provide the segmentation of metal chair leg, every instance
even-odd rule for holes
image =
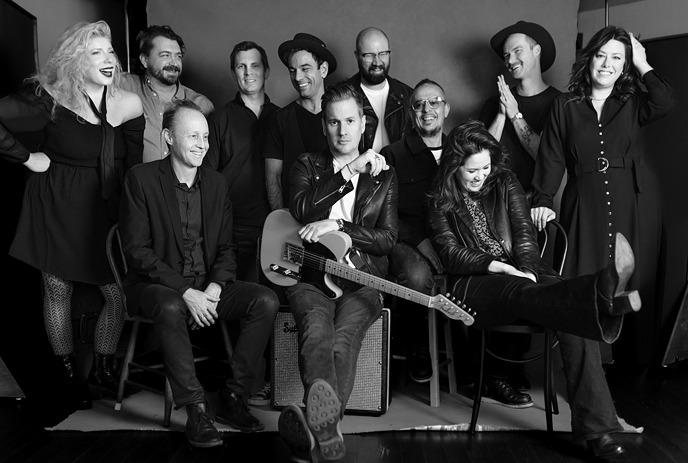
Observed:
[[[552,416],[552,376],[551,353],[551,342],[549,330],[545,330],[544,339],[545,337],[544,356],[545,367],[544,390],[544,395],[546,419],[547,431],[552,432],[553,431]]]
[[[449,319],[444,319],[444,334],[447,370],[448,370],[449,392],[455,394],[457,391],[456,374],[455,369],[453,348],[452,335],[451,329],[452,325]]]
[[[439,382],[440,378],[438,354],[437,325],[437,312],[432,308],[428,313],[428,327],[429,349],[431,361],[432,373],[430,381],[430,403],[431,407],[439,407],[440,401],[440,387]]]
[[[476,430],[478,416],[479,414],[482,396],[482,392],[484,377],[484,366],[486,346],[486,340],[487,334],[485,330],[481,330],[480,360],[479,361],[479,372],[476,387],[474,394],[474,400],[472,410],[472,414],[470,426],[470,433],[474,434]]]

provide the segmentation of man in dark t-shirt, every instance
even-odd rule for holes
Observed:
[[[323,41],[312,35],[305,33],[297,33],[294,38],[281,44],[278,49],[278,55],[288,69],[292,85],[299,94],[299,98],[275,113],[269,125],[263,148],[263,156],[265,160],[266,185],[269,204],[272,210],[288,206],[288,177],[291,166],[298,156],[306,152],[320,152],[327,146],[321,122],[321,99],[325,89],[324,81],[327,75],[335,70],[337,65],[336,60]]]
[[[530,199],[531,184],[542,131],[547,120],[552,102],[560,92],[544,82],[542,73],[553,64],[556,53],[555,44],[550,34],[540,25],[522,20],[495,33],[490,42],[491,47],[504,63],[509,73],[516,82],[514,88],[508,86],[503,75],[497,77],[497,95],[487,100],[479,117],[486,125],[490,133],[507,149],[511,156],[511,167]],[[533,406],[532,398],[525,392],[530,385],[520,366],[509,368],[502,362],[490,359],[484,395],[507,407],[522,408]],[[524,355],[530,348],[530,335],[496,334],[491,337],[490,348],[508,358],[517,358]]]
[[[498,95],[489,99],[483,107],[480,118],[487,126],[491,134],[511,152],[512,168],[527,193],[530,189],[541,134],[548,116],[552,101],[560,92],[544,82],[542,75],[554,62],[556,51],[552,37],[541,25],[520,21],[496,33],[490,41],[491,47],[502,60],[516,83],[511,89],[506,83],[503,74],[497,77]]]

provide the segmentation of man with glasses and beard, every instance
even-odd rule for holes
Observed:
[[[423,79],[415,87],[409,101],[412,130],[407,131],[400,140],[384,148],[381,154],[385,156],[387,163],[395,168],[399,182],[399,199],[398,203],[399,229],[398,240],[390,255],[390,272],[401,285],[426,294],[431,294],[434,286],[433,273],[444,273],[442,264],[429,239],[426,213],[428,209],[427,196],[440,160],[445,139],[443,124],[450,110],[443,88],[437,83],[428,79]],[[418,310],[417,304],[398,301],[399,310],[394,321],[401,345],[406,349],[409,375],[416,382],[428,382],[432,375],[427,330],[417,328],[427,324],[427,311]]]
[[[214,108],[212,102],[203,95],[181,84],[179,80],[182,70],[182,61],[185,51],[183,39],[168,26],[152,25],[138,33],[137,40],[139,47],[139,59],[144,70],[144,74],[140,75],[122,74],[121,87],[137,94],[142,99],[146,123],[144,138],[143,162],[148,162],[166,157],[168,153],[166,144],[162,141],[162,118],[166,108],[174,101],[183,100],[191,101],[199,106],[204,115],[211,113]]]
[[[358,91],[363,101],[366,120],[365,132],[361,138],[360,152],[371,149],[378,153],[384,147],[400,139],[402,135],[410,125],[409,114],[405,109],[412,90],[409,86],[388,76],[391,60],[391,52],[387,35],[381,29],[370,27],[359,32],[356,41],[356,49],[354,53],[357,59],[359,72],[346,81]]]

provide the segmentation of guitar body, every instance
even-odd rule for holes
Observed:
[[[430,296],[351,267],[346,262],[345,258],[352,244],[350,236],[340,231],[334,231],[321,236],[318,243],[304,243],[298,234],[301,224],[295,220],[287,209],[280,209],[272,212],[267,217],[264,225],[260,248],[260,263],[263,273],[270,282],[280,286],[292,286],[300,282],[310,283],[321,289],[329,298],[336,299],[342,295],[342,290],[332,282],[331,274],[350,282],[374,288],[382,292],[417,303],[418,307],[422,307],[438,310],[451,319],[460,321],[469,326],[474,322],[475,313],[454,296],[449,294]]]
[[[268,280],[279,286],[292,286],[300,281],[312,284],[319,288],[331,299],[336,299],[342,295],[342,290],[334,283],[329,275],[321,270],[304,265],[300,266],[286,259],[285,250],[286,243],[302,246],[308,251],[338,262],[342,262],[351,246],[351,239],[347,234],[337,231],[324,234],[317,243],[304,243],[297,231],[303,226],[294,219],[287,209],[281,209],[272,212],[267,218],[264,227],[264,232],[261,239],[260,256],[261,269]],[[270,267],[276,264],[292,272],[292,276],[275,271]]]

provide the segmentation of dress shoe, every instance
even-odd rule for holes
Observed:
[[[291,461],[302,463],[309,462],[317,462],[317,448],[315,439],[308,426],[304,415],[300,408],[293,404],[289,404],[281,413],[278,420],[278,428],[280,436],[284,439],[291,451],[292,456]]]
[[[505,406],[511,408],[526,408],[534,406],[531,396],[526,393],[520,392],[513,388],[507,380],[499,378],[487,378],[483,390],[483,400]]]
[[[264,430],[264,426],[256,417],[251,414],[245,401],[240,395],[224,386],[220,390],[220,407],[216,414],[216,420],[231,427],[244,432],[255,432]]]
[[[606,268],[599,272],[597,282],[598,307],[609,315],[614,316],[620,316],[626,313],[640,310],[642,304],[637,290],[626,291],[626,286],[634,271],[635,263],[632,248],[624,236],[620,233],[616,233],[613,260]]]
[[[409,366],[409,376],[414,382],[421,383],[426,383],[431,380],[433,372],[431,360],[429,352],[421,350],[411,352],[408,356]]]
[[[525,392],[531,390],[531,383],[528,377],[522,371],[513,372],[509,377],[508,381],[512,388],[520,392]]]
[[[114,365],[115,363],[115,359],[113,354],[103,354],[95,352],[93,363],[89,376],[89,382],[94,385],[110,393],[116,393],[118,386],[118,376]]]
[[[185,434],[190,444],[195,447],[204,448],[219,446],[223,443],[221,435],[215,426],[211,417],[207,414],[205,403],[197,403],[186,406],[187,416],[187,420],[185,428]]]
[[[628,461],[628,456],[622,444],[616,440],[609,434],[603,434],[601,437],[585,441],[585,446],[588,453],[593,459],[592,461],[603,463],[615,463]]]
[[[61,368],[63,381],[66,391],[67,396],[66,398],[70,408],[80,410],[92,409],[92,402],[89,390],[85,382],[79,378],[76,372],[76,360],[73,354],[57,355],[57,357]]]
[[[340,420],[342,409],[341,402],[337,394],[329,383],[322,379],[316,379],[309,385],[306,397],[306,423],[318,444],[322,460],[338,460],[344,457],[346,451],[340,427]]]

